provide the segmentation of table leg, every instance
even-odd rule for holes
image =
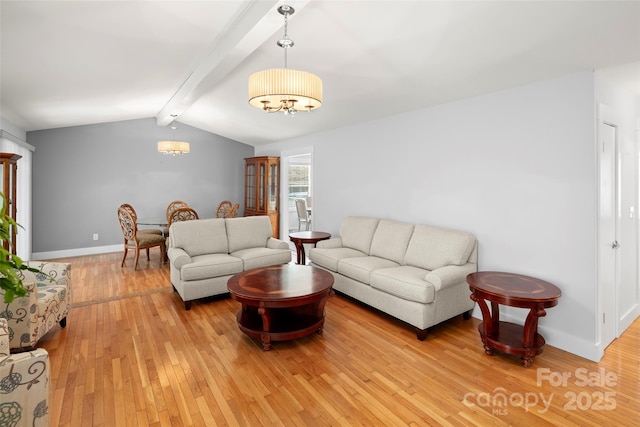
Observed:
[[[258,307],[258,314],[262,317],[263,329],[264,332],[267,332],[267,334],[261,334],[261,340],[263,344],[263,349],[268,352],[271,348],[271,338],[268,333],[270,330],[270,324],[269,311],[264,307]]]
[[[494,302],[491,302],[491,336],[493,337],[498,335],[499,334],[499,330],[500,316],[499,307],[498,303]]]
[[[302,242],[300,241],[295,241],[294,244],[296,248],[297,260],[297,264],[303,265],[306,261],[306,256],[304,246]]]
[[[490,355],[494,355],[494,350],[489,344],[487,338],[493,336],[494,333],[498,331],[492,319],[492,315],[489,311],[489,309],[485,300],[474,293],[471,295],[471,299],[477,302],[481,310],[483,319],[482,328],[481,339],[483,343],[485,354]]]
[[[524,367],[529,367],[532,363],[536,353],[535,346],[535,339],[538,329],[538,318],[546,316],[546,312],[542,306],[541,306],[531,308],[524,325],[523,332],[523,348],[525,349],[525,353],[521,359]]]

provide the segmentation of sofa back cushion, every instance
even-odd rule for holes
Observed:
[[[267,247],[267,241],[272,235],[272,229],[270,220],[268,216],[249,216],[251,217],[226,218],[227,234],[229,245],[229,254],[236,251],[251,248],[263,248]]]
[[[379,219],[367,217],[350,216],[345,218],[340,229],[340,235],[343,247],[355,249],[366,254],[369,254],[372,239],[378,224]]]
[[[462,265],[468,262],[469,257],[475,245],[475,237],[468,233],[458,231],[423,225],[416,225],[408,246],[404,261],[405,264],[422,268],[429,270],[434,270],[449,265]]]
[[[224,219],[209,219],[174,222],[171,226],[170,231],[170,237],[173,247],[178,247],[183,249],[188,255],[192,257],[205,254],[222,253],[228,253],[228,243],[225,223]]]
[[[379,221],[371,243],[370,255],[390,260],[402,265],[405,255],[414,227],[412,224],[403,223],[384,219]]]

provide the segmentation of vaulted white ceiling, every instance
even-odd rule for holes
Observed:
[[[640,94],[640,2],[590,1],[319,1],[1,1],[0,6],[1,31],[0,114],[26,131],[149,117],[155,117],[160,125],[169,124],[171,114],[178,114],[178,121],[251,145],[258,145],[404,112],[581,71],[600,70]],[[288,33],[295,43],[288,56],[288,67],[313,72],[323,79],[324,103],[319,110],[290,117],[258,111],[247,103],[247,76],[258,70],[283,67],[283,50],[275,45],[283,33],[283,19],[275,9],[285,2],[297,10],[290,19]]]

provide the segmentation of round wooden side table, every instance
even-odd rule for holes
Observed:
[[[317,231],[302,231],[298,232],[294,232],[289,234],[290,239],[294,244],[296,248],[297,264],[306,264],[306,256],[304,246],[304,244],[312,244],[316,245],[318,241],[330,239],[331,235],[330,233]]]
[[[472,293],[471,299],[477,302],[482,312],[483,321],[478,328],[486,355],[493,355],[495,350],[521,357],[522,365],[528,368],[532,363],[535,356],[542,353],[545,342],[544,338],[538,332],[538,318],[546,315],[545,309],[556,306],[561,295],[560,289],[551,283],[529,276],[503,272],[488,271],[469,274],[466,279]],[[523,326],[508,322],[500,321],[499,304],[507,306],[529,309],[530,311]],[[490,312],[486,301],[492,303]]]

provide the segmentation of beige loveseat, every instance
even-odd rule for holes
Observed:
[[[170,228],[168,256],[170,263],[170,275],[173,286],[184,302],[186,311],[191,308],[191,301],[205,297],[228,293],[227,284],[228,279],[235,274],[249,269],[287,263],[291,261],[291,252],[288,243],[272,237],[272,229],[269,216],[253,216],[251,217],[203,219],[173,223]]]
[[[418,339],[424,340],[430,327],[459,314],[469,318],[474,306],[466,279],[467,274],[477,271],[477,245],[475,237],[469,233],[423,225],[416,225],[383,219],[353,216],[345,218],[338,237],[318,242],[316,247],[310,250],[309,257],[313,265],[326,269],[334,275],[334,290],[340,292],[416,327]]]

